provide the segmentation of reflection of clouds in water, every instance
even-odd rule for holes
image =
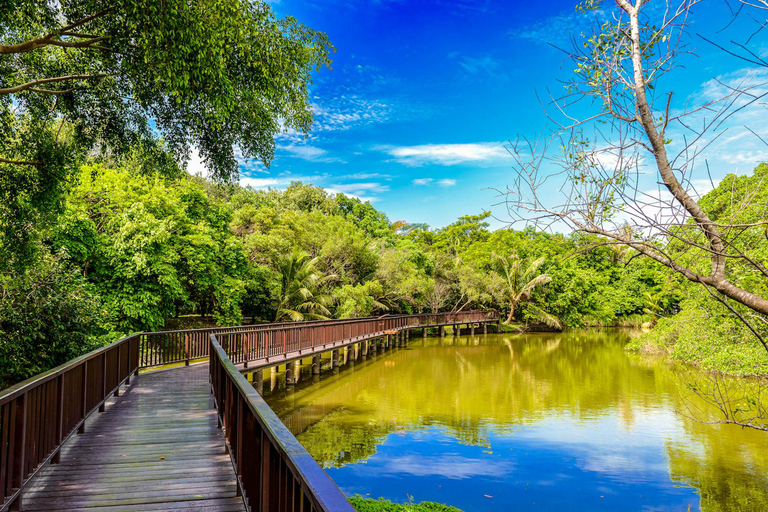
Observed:
[[[642,481],[645,475],[668,472],[668,461],[665,455],[659,448],[673,439],[678,446],[683,445],[695,449],[699,443],[685,435],[681,421],[672,410],[661,410],[639,409],[631,429],[621,422],[615,410],[605,411],[603,416],[580,422],[574,427],[573,418],[565,416],[550,417],[542,423],[521,432],[520,437],[533,442],[538,442],[551,446],[558,446],[560,450],[570,452],[576,460],[574,464],[583,471],[597,472],[627,481]]]
[[[589,471],[613,474],[620,477],[624,481],[640,472],[640,476],[635,476],[634,480],[638,481],[642,481],[642,473],[657,472],[662,472],[666,473],[668,470],[668,463],[665,458],[659,458],[657,454],[649,452],[650,458],[654,460],[647,460],[642,456],[638,456],[636,449],[629,447],[622,453],[604,453],[590,454],[584,458],[577,462],[577,467],[585,471]]]
[[[496,476],[510,472],[514,469],[514,464],[510,461],[502,461],[480,460],[461,456],[457,454],[446,454],[438,456],[408,455],[390,458],[375,472],[382,476],[398,474],[422,477],[427,476],[437,476],[449,479],[464,479],[481,476]]]

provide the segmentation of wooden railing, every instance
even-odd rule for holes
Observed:
[[[235,366],[212,333],[210,337],[210,367],[211,382],[219,417],[238,480],[239,491],[244,496],[249,510],[264,512],[293,510],[333,512],[353,512],[354,510],[338,487],[290,432]]]
[[[234,362],[255,361],[267,356],[305,348],[317,348],[339,341],[365,338],[391,330],[475,322],[495,321],[497,315],[484,312],[467,312],[456,314],[416,315],[232,327],[134,334],[0,392],[0,512],[12,507],[24,486],[45,462],[57,463],[60,446],[73,433],[84,428],[86,418],[98,408],[102,411],[107,397],[119,393],[119,387],[143,368],[209,357],[220,381],[213,380],[220,414],[228,428],[227,439],[247,455],[237,459],[238,474],[242,475],[243,489],[252,491],[256,484],[251,479],[255,467],[250,460],[252,450],[262,450],[259,460],[273,469],[290,472],[294,479],[292,485],[302,493],[290,495],[318,507],[325,502],[313,494],[326,488],[325,474],[311,459],[250,386],[242,390],[245,380],[234,368]],[[259,439],[268,439],[277,444],[259,444],[255,441],[240,443],[230,438],[238,421],[246,421],[240,432],[259,432]],[[258,484],[267,486],[261,491],[287,492],[284,479],[275,478]],[[227,352],[220,350],[215,335],[226,339]],[[242,416],[234,411],[244,408],[255,416]],[[348,508],[316,508],[320,510],[352,510]],[[276,508],[265,508],[261,510],[284,510]]]
[[[83,429],[85,420],[96,408],[103,408],[104,401],[119,389],[139,367],[139,336],[131,336],[104,347],[0,392],[0,511],[12,507],[25,484],[46,461],[57,463],[60,446],[74,432]]]
[[[339,321],[329,321],[306,324],[293,324],[253,329],[245,329],[215,333],[217,340],[224,348],[229,358],[236,364],[252,362],[265,363],[272,359],[299,353],[338,343],[344,340],[357,341],[383,335],[387,331],[434,326],[496,321],[496,314],[482,311],[469,311],[460,313],[454,313],[390,316]]]
[[[140,368],[144,368],[182,362],[186,364],[193,360],[209,357],[209,336],[215,333],[225,347],[229,339],[225,340],[219,336],[235,332],[242,340],[247,333],[253,350],[267,350],[269,356],[276,354],[283,347],[304,346],[310,339],[313,344],[325,344],[314,335],[321,332],[324,340],[334,338],[339,339],[343,332],[357,332],[360,336],[364,332],[370,332],[372,322],[385,322],[386,329],[411,328],[493,321],[497,318],[496,312],[478,311],[469,311],[458,313],[447,313],[408,315],[390,315],[382,317],[371,317],[343,320],[320,320],[316,321],[253,325],[141,333],[136,335],[140,338]],[[238,363],[257,359],[255,351],[232,360]],[[319,328],[323,326],[333,326],[332,330]],[[257,347],[270,347],[265,349],[257,349]]]
[[[263,360],[269,357],[306,349],[321,351],[326,347],[369,339],[394,330],[461,323],[497,321],[497,315],[472,311],[467,313],[383,317],[341,321],[319,322],[311,325],[303,324],[210,334],[209,363],[210,378],[218,415],[238,479],[238,488],[246,500],[248,509],[260,512],[285,511],[354,512],[343,493],[292,434],[235,366],[235,361]],[[226,339],[223,345],[218,339]]]

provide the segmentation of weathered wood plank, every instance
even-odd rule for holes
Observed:
[[[230,457],[225,453],[223,433],[218,427],[209,387],[207,366],[202,365],[140,375],[118,396],[107,401],[106,412],[93,415],[86,423],[84,433],[72,438],[61,448],[60,463],[44,466],[26,487],[22,507],[27,511],[59,510],[65,512],[83,511],[94,512],[174,511],[183,510],[223,512],[240,512],[245,510],[242,498],[237,498],[237,483]]]

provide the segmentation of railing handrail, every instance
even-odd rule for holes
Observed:
[[[100,356],[104,353],[117,346],[128,342],[132,339],[139,336],[144,333],[139,333],[124,337],[108,345],[96,349],[60,365],[0,391],[0,406],[5,404],[17,397],[33,388],[45,383],[63,374],[84,362]]]
[[[383,336],[391,330],[404,330],[445,324],[496,320],[495,314],[479,311],[468,311],[457,313],[387,316],[309,325],[293,325],[288,328],[282,326],[263,330],[232,331],[210,334],[209,359],[209,373],[217,411],[236,472],[239,488],[247,499],[255,499],[253,510],[273,510],[273,501],[293,503],[309,500],[312,509],[324,512],[354,512],[344,494],[312,457],[236,367],[235,362],[247,362],[259,357],[282,354],[286,359],[304,347],[312,349],[314,355],[326,350],[329,344],[338,350],[339,343],[348,344]],[[278,469],[271,469],[283,476],[285,467],[298,485],[281,486],[278,490],[270,487],[270,475],[265,468],[274,468],[275,463]],[[271,460],[271,451],[258,460],[254,465],[254,445],[263,454],[264,444],[276,451],[277,462]],[[308,347],[303,344],[304,329],[309,337]],[[278,334],[299,330],[301,336]],[[361,327],[346,327],[350,324],[360,323]]]
[[[409,315],[387,315],[375,317],[363,317],[351,319],[336,319],[322,320],[323,324],[296,323],[282,324],[261,324],[269,327],[258,329],[243,328],[245,329],[210,334],[225,335],[246,334],[257,330],[260,332],[270,332],[282,330],[291,330],[300,329],[304,327],[312,327],[318,325],[338,325],[354,323],[362,323],[374,321],[383,321],[405,318],[409,319],[414,318],[422,318],[436,316],[442,316],[446,318],[463,316],[468,316],[474,314],[486,313],[487,311],[475,310],[454,313],[450,312],[436,313],[425,313]],[[434,326],[438,324],[430,324],[430,326]],[[421,327],[421,325],[417,325],[414,327]]]
[[[216,358],[256,419],[264,432],[289,466],[294,474],[308,491],[307,496],[313,503],[313,510],[332,512],[354,512],[353,508],[342,491],[312,457],[306,449],[288,429],[260,395],[240,372],[218,342],[215,334],[210,334],[212,353],[216,353]],[[212,361],[211,366],[216,363]]]

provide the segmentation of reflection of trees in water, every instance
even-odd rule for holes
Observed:
[[[750,405],[744,403],[745,396],[764,400],[766,382],[761,380],[734,378],[700,372],[686,367],[677,367],[671,374],[679,392],[679,409],[682,413],[684,427],[690,438],[696,440],[696,445],[668,445],[671,477],[700,489],[702,512],[759,511],[768,510],[768,433],[726,424],[711,424],[720,421],[725,417],[719,407],[731,408],[726,414],[744,418],[751,418]],[[717,404],[713,404],[702,398],[711,393],[718,393]],[[757,407],[764,408],[765,402],[758,402]],[[732,410],[742,408],[742,412]],[[763,477],[755,478],[756,474]]]
[[[663,361],[627,355],[623,349],[626,339],[614,332],[542,334],[488,336],[486,345],[475,345],[472,338],[429,339],[423,347],[412,341],[412,349],[388,353],[379,361],[358,364],[352,372],[344,372],[319,386],[296,392],[289,401],[281,399],[272,404],[284,419],[303,410],[299,439],[321,464],[334,467],[366,459],[376,452],[377,444],[401,427],[416,428],[437,424],[462,443],[490,447],[491,432],[515,430],[517,426],[535,423],[556,415],[583,421],[615,413],[626,430],[635,430],[638,418],[661,409],[679,412],[684,406],[675,381],[702,374],[666,365]],[[703,510],[767,510],[768,436],[761,432],[744,430],[731,425],[707,425],[679,415],[682,438],[667,443],[672,479],[701,488]]]
[[[395,424],[385,422],[354,424],[344,421],[335,421],[337,416],[344,415],[343,411],[336,411],[327,415],[325,419],[314,424],[296,437],[307,449],[314,459],[320,463],[323,468],[340,467],[365,460],[376,453],[378,445],[386,438],[389,433],[395,430]]]

